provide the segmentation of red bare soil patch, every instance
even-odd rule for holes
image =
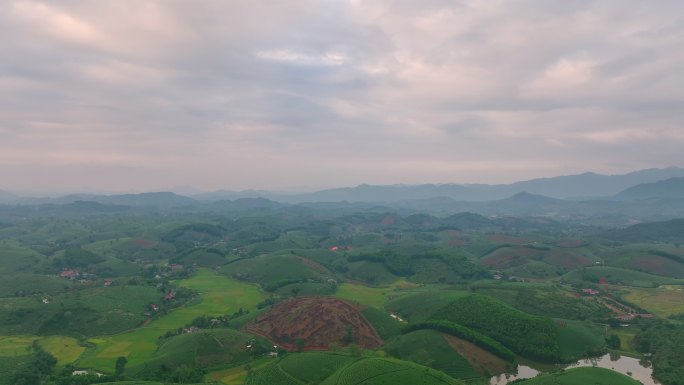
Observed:
[[[394,225],[396,222],[396,216],[394,216],[388,215],[382,219],[381,224],[385,226]]]
[[[143,239],[135,239],[131,241],[134,245],[143,248],[149,248],[154,246],[158,243],[155,241]]]
[[[381,346],[383,342],[372,326],[363,316],[358,307],[336,298],[324,297],[306,297],[287,300],[277,304],[268,312],[260,316],[245,327],[246,331],[266,337],[287,349],[295,349],[297,339],[303,340],[305,349],[311,350],[328,348],[332,344],[345,344],[350,330],[352,343],[371,349]]]
[[[451,246],[462,246],[466,244],[466,243],[464,240],[460,239],[453,239],[448,241],[448,245]]]

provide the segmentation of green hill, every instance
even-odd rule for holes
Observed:
[[[157,370],[163,367],[173,368],[181,365],[204,368],[219,365],[238,365],[250,361],[255,352],[266,351],[270,344],[265,339],[230,329],[210,329],[187,333],[172,337],[162,342],[154,356],[142,365],[131,369],[131,373],[136,374]],[[246,347],[252,345],[251,349]]]
[[[327,269],[321,265],[306,258],[294,255],[268,255],[237,261],[227,265],[220,270],[222,274],[238,279],[259,284],[267,291],[274,291],[281,287],[295,283],[314,282],[324,284],[332,277],[332,273]]]
[[[247,378],[246,385],[299,385],[311,384],[332,385],[384,385],[407,384],[436,385],[458,385],[462,383],[445,374],[415,363],[386,358],[353,356],[344,354],[311,352],[290,354],[251,373]]]
[[[640,385],[641,383],[625,375],[608,369],[600,368],[577,368],[568,370],[542,375],[536,377],[532,379],[516,382],[517,385],[609,385]]]
[[[402,359],[418,363],[443,372],[455,378],[466,379],[481,377],[481,374],[472,367],[466,358],[457,353],[442,334],[435,330],[419,330],[400,336],[389,342],[385,345],[384,350],[393,356]]]
[[[443,320],[460,324],[479,332],[500,342],[508,348],[521,355],[539,359],[555,361],[560,360],[560,350],[556,336],[556,326],[552,320],[545,317],[533,316],[510,307],[500,302],[485,296],[474,294],[457,299],[433,314],[431,319],[436,321]]]

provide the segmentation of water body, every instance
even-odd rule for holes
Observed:
[[[644,359],[640,359],[612,354],[607,354],[600,357],[581,360],[569,365],[559,365],[554,367],[568,369],[582,367],[599,367],[609,369],[630,376],[646,385],[660,385],[660,383],[652,378],[652,370],[650,361]],[[547,372],[547,370],[540,370],[524,365],[518,365],[517,374],[502,374],[495,376],[490,379],[490,385],[505,385],[514,380],[532,378],[541,373]]]

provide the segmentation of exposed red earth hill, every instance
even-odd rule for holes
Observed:
[[[268,338],[286,349],[295,349],[298,339],[303,340],[303,348],[307,350],[326,349],[332,344],[344,345],[351,342],[365,348],[373,349],[382,345],[383,341],[372,326],[361,313],[361,309],[357,306],[336,298],[326,297],[302,297],[281,302],[273,306],[271,310],[259,316],[245,327],[246,331]]]

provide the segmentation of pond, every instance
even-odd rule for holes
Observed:
[[[646,385],[659,385],[660,383],[652,378],[652,370],[650,361],[644,359],[640,359],[614,354],[608,354],[599,357],[581,360],[569,365],[559,365],[554,368],[565,368],[590,367],[594,366],[613,370],[630,376]],[[516,374],[502,374],[495,376],[490,379],[490,385],[505,385],[514,380],[519,379],[531,378],[542,372],[551,371],[548,369],[537,369],[524,365],[518,365]]]

